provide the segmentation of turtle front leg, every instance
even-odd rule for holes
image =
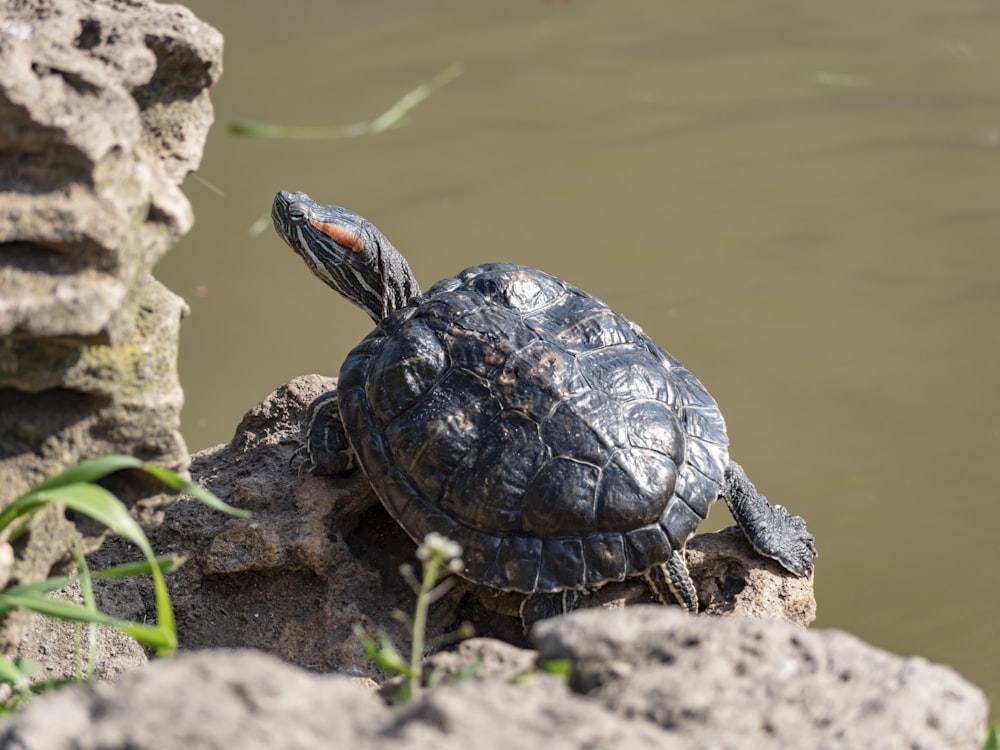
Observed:
[[[814,535],[808,532],[804,519],[790,513],[782,505],[772,505],[755,488],[740,465],[731,460],[725,471],[725,484],[723,492],[732,515],[756,551],[777,561],[789,571],[799,576],[805,575],[814,565],[814,559],[817,555]]]
[[[332,391],[322,395],[313,401],[309,408],[306,435],[305,450],[309,458],[311,473],[317,475],[331,475],[342,474],[354,469],[356,465],[355,454],[348,441],[341,418],[337,391]]]

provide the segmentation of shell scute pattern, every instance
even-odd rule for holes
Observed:
[[[451,366],[449,354],[424,320],[408,320],[399,330],[401,335],[393,335],[382,339],[382,343],[366,366],[369,370],[368,384],[380,397],[372,404],[374,423],[381,429],[389,427],[395,419],[421,400],[437,386]]]
[[[694,509],[679,496],[675,496],[668,504],[666,512],[659,521],[660,525],[670,542],[672,548],[679,550],[694,533],[700,523],[704,520],[704,516]]]
[[[462,370],[451,369],[428,393],[386,427],[383,433],[396,465],[418,486],[423,497],[434,502],[440,502],[442,488],[449,478],[459,467],[466,454],[482,443],[482,436],[486,427],[499,413],[499,409],[486,384]]]
[[[572,286],[542,273],[504,263],[473,268],[435,285],[413,305],[389,316],[346,360],[341,375],[341,411],[362,467],[379,467],[368,477],[390,512],[416,540],[433,529],[463,544],[467,577],[495,588],[528,592],[587,588],[641,573],[681,547],[719,493],[728,452],[722,418],[702,386],[628,320]]]
[[[628,344],[634,341],[635,337],[629,326],[623,320],[621,315],[591,298],[590,309],[579,309],[584,305],[568,306],[561,320],[551,322],[558,327],[550,334],[569,351],[577,354],[596,348]]]
[[[670,548],[670,541],[659,523],[653,523],[632,530],[623,535],[626,556],[630,570],[646,570],[653,565],[663,562],[661,556],[664,549]]]
[[[519,525],[524,512],[524,497],[531,485],[538,467],[549,455],[538,435],[537,426],[521,414],[508,411],[492,422],[483,430],[480,450],[467,454],[448,482],[441,499],[442,508],[474,528],[491,533],[502,533]],[[508,457],[509,452],[519,456],[520,460],[511,462]]]
[[[677,391],[672,386],[670,374],[663,369],[659,359],[651,352],[633,342],[603,349],[585,351],[577,356],[581,373],[592,387],[610,393],[620,394],[624,398],[645,398],[658,400],[668,404],[677,403]]]
[[[469,286],[495,305],[518,312],[524,317],[552,307],[576,291],[558,279],[509,264],[498,263],[475,267],[460,274],[461,278],[470,280]]]
[[[538,537],[530,537],[522,535],[507,535],[499,537],[500,543],[490,573],[491,578],[501,583],[497,588],[519,591],[530,592],[547,589],[539,586],[539,574],[543,560],[543,540]],[[466,560],[467,570],[469,564]]]
[[[648,398],[641,398],[629,402],[623,405],[623,418],[628,426],[629,444],[634,447],[655,450],[670,456],[679,462],[684,460],[685,432],[681,425],[687,423],[684,419],[685,411],[681,410],[676,413],[665,402]]]
[[[602,469],[602,485],[599,492],[598,518],[601,528],[627,531],[639,524],[655,522],[663,510],[665,497],[670,497],[674,490],[678,467],[672,459],[657,452],[643,449],[631,449],[617,452],[612,460]],[[635,487],[634,491],[629,493],[621,491],[627,487]]]
[[[599,468],[604,466],[615,451],[620,450],[628,444],[628,429],[619,403],[605,392],[586,390],[564,396],[539,423],[539,433],[543,443],[551,447],[560,446],[564,452],[569,451],[574,461],[587,463]]]
[[[516,529],[518,533],[541,537],[583,536],[597,527],[596,522],[597,489],[602,470],[597,466],[560,455],[545,461],[538,469],[523,499],[523,515]]]
[[[605,532],[598,532],[588,536],[584,545],[585,567],[585,586],[590,587],[598,586],[605,581],[618,581],[622,580],[631,573],[628,564],[623,535],[619,533]]]
[[[584,540],[579,537],[564,537],[562,538],[548,538],[544,540],[542,564],[540,570],[542,577],[538,585],[544,589],[552,589],[558,586],[559,579],[550,572],[568,569],[585,571],[587,566]]]
[[[534,422],[539,423],[546,419],[564,395],[578,393],[588,388],[587,382],[580,374],[578,362],[564,351],[553,347],[550,340],[537,339],[510,354],[493,381],[494,392],[504,409],[523,413]]]

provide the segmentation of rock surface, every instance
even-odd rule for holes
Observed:
[[[675,609],[649,605],[609,612],[590,609],[537,624],[533,633],[542,658],[568,659],[573,667],[570,681],[536,673],[515,683],[504,677],[484,677],[435,687],[405,706],[389,709],[372,690],[340,675],[317,676],[255,651],[223,650],[191,653],[124,676],[119,683],[63,691],[39,701],[0,726],[0,746],[28,750],[195,750],[199,748],[501,748],[640,748],[742,750],[803,748],[838,749],[978,750],[985,735],[986,705],[983,695],[949,669],[881,652],[841,632],[812,632],[784,623],[685,616]]]
[[[317,396],[335,386],[335,379],[304,375],[277,390],[245,416],[230,443],[195,455],[191,473],[223,500],[254,512],[250,519],[231,519],[193,502],[180,501],[166,511],[164,523],[150,535],[157,552],[188,554],[189,561],[168,579],[176,611],[181,645],[185,648],[255,647],[311,669],[377,677],[352,630],[358,622],[372,635],[382,628],[402,650],[409,647],[409,634],[393,611],[413,612],[414,596],[398,572],[401,563],[415,564],[415,546],[379,504],[360,471],[344,478],[315,478],[304,473],[304,457],[298,454],[308,405]],[[811,577],[797,578],[755,553],[737,529],[697,537],[689,543],[688,558],[705,613],[783,619],[806,625],[816,616]],[[526,646],[518,613],[519,596],[494,594],[462,581],[431,608],[430,639],[445,638],[467,620],[479,634]],[[609,584],[588,597],[583,606],[622,607],[625,603],[650,601],[649,589],[639,581]],[[120,541],[110,540],[94,559],[95,568],[128,560],[131,553]],[[142,581],[118,584],[138,587],[149,610],[142,612],[117,612],[114,602],[102,602],[104,610],[139,619],[153,616],[153,597]]]
[[[4,2],[0,8],[0,507],[45,478],[83,459],[110,453],[126,453],[182,471],[190,460],[178,427],[183,396],[176,369],[178,330],[186,305],[149,275],[154,262],[192,226],[192,210],[179,185],[198,165],[213,112],[206,92],[221,74],[222,36],[183,7],[144,1],[61,0],[57,2]],[[100,533],[69,522],[54,508],[38,514],[20,543],[10,579],[29,583],[61,571],[77,542],[90,549],[100,543]],[[144,524],[154,524],[169,497],[133,479],[120,478],[115,488],[136,501],[133,511]],[[8,617],[0,628],[0,651],[9,651],[22,635],[24,618]]]
[[[31,659],[42,668],[36,680],[75,679],[80,648],[78,642],[75,623],[38,617],[18,645],[16,656]],[[115,679],[123,673],[145,665],[150,660],[146,652],[138,642],[115,628],[99,626],[96,631],[92,679],[99,680]],[[59,592],[54,597],[82,604],[83,600],[78,583]],[[0,700],[8,697],[7,685],[0,688]],[[80,667],[86,671],[86,654]],[[94,580],[95,587],[100,588],[103,582]],[[88,637],[84,628],[82,638]]]
[[[668,610],[640,607],[602,617],[584,611],[558,622],[540,622],[532,632],[541,659],[568,659],[575,665],[570,684],[577,693],[596,699],[617,714],[654,723],[685,742],[684,747],[863,748],[979,748],[985,735],[987,707],[982,693],[949,668],[931,664],[920,658],[904,659],[868,645],[841,631],[804,631],[784,623],[683,618]]]

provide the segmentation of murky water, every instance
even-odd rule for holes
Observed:
[[[820,626],[845,628],[887,649],[947,662],[1000,699],[1000,543],[1000,461],[1000,5],[984,1],[682,3],[651,0],[486,3],[463,0],[288,3],[193,0],[188,5],[226,35],[226,75],[213,95],[218,118],[200,174],[221,196],[194,177],[185,186],[196,208],[197,228],[159,267],[157,275],[192,304],[183,331],[181,372],[187,395],[184,430],[193,450],[227,440],[244,411],[293,375],[336,372],[344,353],[370,329],[368,318],[320,284],[273,234],[247,235],[279,188],[305,190],[321,201],[342,203],[372,218],[406,255],[423,285],[488,259],[522,262],[561,275],[627,313],[699,376],[718,399],[729,421],[734,453],[764,493],[807,517],[821,549],[817,572]],[[458,61],[466,72],[411,112],[407,126],[369,137],[320,141],[269,141],[235,138],[223,126],[235,118],[298,124],[348,123],[375,117],[408,90]],[[716,506],[713,526],[726,524],[725,510]]]

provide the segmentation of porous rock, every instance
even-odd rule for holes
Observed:
[[[383,629],[400,649],[409,648],[409,632],[394,612],[413,612],[414,595],[399,572],[400,564],[416,565],[414,544],[380,505],[360,471],[345,477],[310,477],[301,448],[308,404],[337,385],[334,379],[314,375],[297,378],[276,390],[244,417],[231,442],[195,455],[191,473],[223,500],[254,513],[250,519],[229,518],[191,501],[180,501],[166,511],[164,523],[150,537],[158,553],[176,552],[190,556],[186,564],[167,579],[177,614],[180,643],[184,648],[249,647],[264,649],[300,666],[377,677],[352,629],[359,624],[371,635]],[[688,552],[692,573],[707,613],[790,619],[805,626],[815,615],[811,576],[799,579],[754,552],[739,533],[695,537]],[[430,609],[429,642],[445,641],[464,622],[470,622],[478,635],[498,638],[522,646],[527,645],[518,611],[520,595],[498,594],[461,580]],[[621,607],[628,603],[650,601],[649,588],[636,580],[606,585],[580,603],[584,607]],[[122,543],[112,539],[93,560],[98,567],[127,559]],[[122,582],[142,589],[152,617],[154,601],[146,583]]]
[[[767,748],[820,748],[979,749],[985,736],[987,707],[984,694],[948,667],[931,664],[921,658],[902,658],[875,648],[844,632],[803,630],[784,623],[718,618],[686,618],[667,608],[635,607],[622,612],[600,613],[582,611],[556,621],[538,622],[531,633],[542,659],[569,659],[573,665],[571,684],[576,692],[596,700],[619,715],[653,723],[685,742],[684,747]]]
[[[28,629],[17,648],[17,657],[32,659],[41,668],[36,680],[72,679],[76,677],[78,668],[87,669],[90,658],[90,648],[81,651],[79,624],[61,620],[39,617]],[[90,673],[91,678],[97,680],[114,679],[123,673],[146,665],[150,659],[143,647],[132,638],[116,628],[98,625],[94,634],[93,669]],[[54,597],[82,605],[83,599],[78,583],[59,591]],[[131,611],[133,620],[143,616],[135,602],[118,601],[116,609],[120,614]],[[97,580],[92,583],[97,588],[102,588],[103,581]],[[6,697],[5,686],[0,687],[0,696]]]
[[[272,657],[247,649],[182,655],[123,676],[117,683],[62,690],[40,701],[0,727],[0,747],[15,747],[21,750],[106,750],[117,748],[133,750],[199,750],[203,748],[288,749],[330,747],[352,747],[360,731],[385,721],[388,711],[373,691],[361,688],[345,677],[322,677],[289,666]]]
[[[104,750],[112,747],[133,750],[191,750],[225,748],[306,750],[319,747],[382,748],[520,748],[537,746],[538,741],[558,750],[585,747],[680,748],[654,726],[617,717],[598,703],[572,695],[556,678],[542,678],[534,684],[514,685],[500,681],[462,683],[431,691],[401,710],[391,711],[372,691],[343,676],[317,676],[292,667],[258,652],[217,650],[184,655],[128,675],[117,684],[62,692],[44,699],[0,727],[0,746],[29,750]]]
[[[311,674],[253,650],[208,650],[186,654],[124,676],[119,683],[63,691],[40,700],[0,725],[0,746],[31,750],[184,750],[204,748],[456,748],[663,748],[667,750],[786,750],[791,747],[830,750],[978,750],[985,735],[986,706],[983,694],[946,668],[881,652],[843,633],[810,631],[776,622],[685,616],[667,607],[638,606],[614,612],[588,610],[538,623],[533,631],[543,659],[569,659],[573,673],[569,681],[536,672],[513,682],[505,676],[466,680],[426,690],[406,705],[389,709],[373,691],[344,676]]]
[[[192,226],[192,210],[179,185],[198,165],[213,112],[207,91],[221,73],[222,36],[185,8],[142,0],[62,0],[0,3],[0,507],[45,478],[81,460],[109,453],[125,453],[183,471],[191,460],[178,428],[183,397],[176,370],[178,331],[186,304],[149,275],[154,262]],[[76,544],[93,550],[104,536],[97,528],[70,522],[55,508],[38,513],[19,541],[10,580],[32,582],[63,571]],[[170,497],[160,487],[133,476],[119,476],[114,487],[145,526],[155,525]],[[21,637],[26,620],[19,613],[6,618],[0,628],[0,651],[9,653]]]

